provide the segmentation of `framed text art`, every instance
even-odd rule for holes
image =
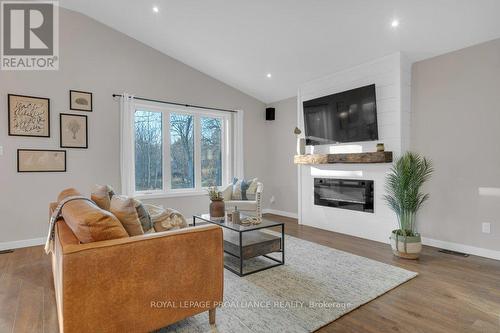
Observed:
[[[11,136],[46,137],[50,137],[50,99],[38,97],[8,94],[8,134]]]

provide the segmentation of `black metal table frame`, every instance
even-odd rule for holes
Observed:
[[[239,259],[239,271],[235,270],[224,263],[224,268],[241,277],[245,276],[262,271],[275,267],[280,266],[285,264],[285,242],[284,223],[279,223],[275,225],[271,226],[267,226],[257,227],[247,230],[236,230],[226,227],[220,225],[209,220],[203,218],[199,216],[193,215],[193,226],[197,225],[196,224],[196,219],[199,219],[205,222],[211,223],[217,225],[235,232],[239,232],[239,256],[224,250],[224,252]],[[281,238],[280,251],[275,251],[281,253],[281,260],[269,256],[266,254],[260,255],[275,262],[275,264],[268,265],[262,268],[246,272],[243,272],[243,263],[244,265],[242,241],[243,233],[250,232],[262,229],[268,228],[272,228],[274,227],[281,227]]]

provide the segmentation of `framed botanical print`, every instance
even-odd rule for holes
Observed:
[[[17,172],[66,172],[66,150],[51,150],[29,149],[17,149]]]
[[[70,110],[92,112],[92,93],[88,92],[74,90],[70,90]]]
[[[87,116],[83,115],[68,114],[62,113],[60,115],[60,148],[88,148],[88,125]]]
[[[8,94],[8,134],[11,136],[46,137],[50,137],[50,99],[38,97],[10,94]]]

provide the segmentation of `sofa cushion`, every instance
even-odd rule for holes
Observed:
[[[96,184],[93,189],[91,193],[91,199],[102,209],[107,210],[109,211],[111,199],[115,193],[112,187],[108,185],[98,185]]]
[[[138,214],[136,208],[136,204],[133,198],[121,195],[114,195],[111,200],[110,208],[110,212],[116,216],[123,226],[127,232],[129,236],[135,236],[144,234]]]
[[[128,237],[128,234],[118,219],[111,213],[100,208],[91,202],[86,200],[74,200],[66,203],[62,209],[62,215],[66,223],[81,243],[89,243],[97,241],[107,240]],[[58,197],[58,202],[69,196],[80,196],[81,194],[72,187],[61,192]]]

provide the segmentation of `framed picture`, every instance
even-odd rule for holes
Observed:
[[[8,132],[9,136],[47,137],[50,137],[50,99],[38,97],[8,94]]]
[[[28,149],[17,149],[17,172],[66,172],[66,150],[50,150]]]
[[[88,120],[87,116],[83,115],[79,115],[60,113],[60,148],[88,148]]]
[[[92,94],[93,93],[74,90],[70,90],[70,110],[83,111],[92,112]]]

